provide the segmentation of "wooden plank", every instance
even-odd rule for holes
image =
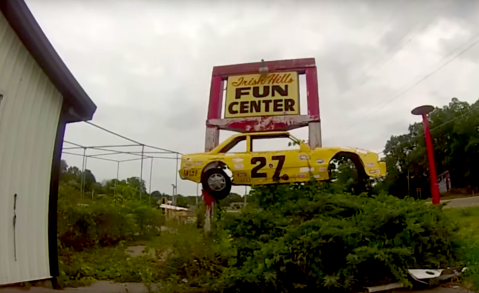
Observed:
[[[371,293],[375,292],[379,292],[384,291],[396,289],[405,287],[403,283],[401,282],[395,282],[397,283],[392,283],[384,285],[375,286],[371,287],[366,287],[367,291]]]
[[[295,70],[301,73],[307,68],[312,68],[316,67],[314,58],[307,58],[303,59],[293,59],[287,60],[269,61],[265,61],[265,64],[268,68],[269,72],[283,71],[290,70]],[[259,69],[262,65],[262,62],[255,62],[253,63],[249,63],[230,65],[221,66],[217,66],[213,68],[213,76],[220,76],[226,79],[229,75],[250,74],[259,73]]]
[[[207,127],[216,127],[220,129],[241,132],[250,132],[273,131],[285,131],[307,126],[311,122],[319,122],[319,118],[314,116],[306,115],[292,115],[288,116],[280,116],[258,117],[232,118],[226,119],[212,119],[207,121]]]

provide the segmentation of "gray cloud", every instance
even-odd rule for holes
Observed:
[[[422,103],[441,105],[447,103],[453,95],[470,102],[476,99],[479,86],[476,81],[479,70],[476,65],[479,47],[474,48],[407,93],[393,100],[394,96],[437,67],[440,60],[477,33],[479,5],[477,1],[424,0],[419,1],[195,1],[140,1],[26,0],[47,35],[68,66],[99,107],[94,122],[142,142],[187,153],[202,151],[204,147],[204,130],[212,66],[266,60],[314,57],[317,62],[324,144],[353,146],[381,151],[390,135],[406,132],[408,124],[418,119],[410,114],[411,108]],[[105,134],[87,125],[76,124],[68,127],[67,139],[83,144],[123,143],[121,139]],[[171,160],[155,161],[152,188],[169,193],[175,178],[175,163]],[[116,177],[116,165],[92,160],[90,167],[100,179]],[[121,177],[138,176],[139,162],[121,164]],[[179,181],[179,193],[196,194],[196,184]],[[307,129],[293,131],[296,136],[307,139]],[[81,165],[81,159],[65,156],[70,164]],[[145,161],[144,173],[149,174],[149,162]],[[305,98],[302,97],[302,111],[306,112]],[[222,139],[231,133],[222,133]]]

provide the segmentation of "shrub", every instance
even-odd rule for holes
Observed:
[[[229,266],[234,265],[236,251],[231,244],[231,240],[227,235],[225,230],[217,230],[214,236],[210,237],[203,234],[203,229],[198,229],[196,225],[192,224],[173,226],[174,232],[165,237],[158,238],[153,246],[156,247],[156,254],[157,258],[165,262],[160,272],[162,287],[162,292],[214,292],[224,288],[227,282],[222,278],[224,270]]]
[[[125,254],[125,246],[121,244],[114,247],[98,247],[85,249],[84,251],[78,252],[70,248],[64,249],[60,257],[60,266],[61,270],[59,280],[62,286],[85,286],[97,280],[112,280],[118,282],[141,282],[146,283],[159,281],[159,275],[160,267],[158,261],[154,258],[147,255],[136,257],[130,257]]]
[[[464,284],[466,288],[476,292],[479,291],[479,207],[466,207],[468,208],[454,209],[448,209],[446,213],[453,222],[457,223],[459,230],[457,234],[460,239],[458,246],[461,257],[468,269],[464,272]]]
[[[294,292],[326,289],[333,290],[349,290],[396,280],[406,281],[406,268],[441,267],[453,264],[455,258],[452,252],[452,242],[454,227],[443,213],[440,207],[428,205],[410,198],[404,199],[384,195],[372,197],[330,193],[318,184],[284,185],[256,188],[252,192],[253,203],[237,217],[222,223],[223,228],[231,232],[237,252],[237,266],[228,269],[227,273],[235,282],[235,287],[254,291],[273,292]]]
[[[162,273],[166,281],[163,288],[171,292],[241,291],[260,292],[308,292],[321,290],[338,291],[357,290],[365,286],[400,280],[407,283],[406,272],[407,268],[439,268],[456,264],[453,246],[454,224],[446,218],[440,207],[428,205],[410,198],[402,199],[385,195],[371,197],[364,195],[358,196],[332,192],[337,186],[303,185],[283,185],[254,188],[250,204],[235,216],[219,214],[212,237],[205,237],[200,230],[179,231],[176,237],[161,238],[170,242],[168,246],[173,252],[171,257],[167,259],[167,269]]]
[[[132,201],[120,203],[105,199],[94,201],[90,201],[86,204],[79,204],[66,197],[60,197],[58,208],[58,236],[62,246],[80,249],[97,245],[102,246],[115,244],[122,240],[126,240],[149,239],[154,236],[159,234],[160,228],[164,220],[161,211],[138,202]]]
[[[479,241],[476,239],[469,237],[460,240],[460,250],[461,256],[467,266],[467,270],[465,270],[464,275],[464,284],[466,288],[472,291],[477,292],[479,291]]]

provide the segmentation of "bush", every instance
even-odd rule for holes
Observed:
[[[227,235],[225,230],[217,230],[215,234],[210,237],[204,234],[202,229],[198,229],[196,225],[190,224],[172,227],[174,232],[165,237],[158,238],[156,243],[152,244],[156,249],[156,255],[160,262],[165,262],[160,272],[162,292],[215,292],[224,288],[227,280],[222,279],[223,273],[226,268],[235,264],[235,259],[236,251],[231,244],[231,240]]]
[[[466,207],[468,208],[454,209],[448,209],[446,213],[453,222],[457,223],[459,230],[457,234],[460,239],[458,252],[459,250],[461,257],[468,269],[465,271],[464,276],[463,284],[466,288],[476,292],[479,292],[479,207]]]
[[[130,201],[121,203],[106,199],[90,201],[86,204],[79,204],[66,196],[59,198],[58,213],[58,237],[62,246],[80,249],[97,245],[104,246],[115,244],[122,240],[129,240],[148,239],[160,233],[160,227],[164,221],[161,211],[135,201]]]
[[[159,281],[159,275],[160,267],[158,261],[154,258],[147,255],[136,257],[130,257],[125,254],[125,246],[120,244],[114,247],[98,247],[86,249],[84,251],[78,252],[70,248],[64,249],[60,257],[60,266],[61,270],[59,280],[62,286],[86,286],[97,280],[110,280],[118,282],[140,282],[147,283]]]
[[[275,292],[293,292],[323,289],[347,290],[399,280],[406,281],[406,268],[441,267],[451,265],[454,261],[452,237],[455,228],[443,213],[440,207],[428,205],[412,199],[402,199],[384,195],[371,197],[346,194],[331,194],[317,184],[309,185],[285,185],[256,188],[252,194],[254,204],[249,206],[241,215],[222,225],[231,232],[238,252],[237,259],[238,265],[227,272],[236,280],[236,287]]]
[[[189,291],[193,285],[197,292],[210,291],[227,292],[231,291],[270,292],[308,292],[321,290],[338,291],[358,290],[362,287],[400,280],[407,283],[406,272],[407,268],[439,268],[455,264],[452,241],[455,227],[446,217],[439,206],[424,205],[424,202],[383,195],[371,197],[329,192],[334,186],[321,187],[317,184],[285,185],[258,187],[252,191],[252,199],[242,213],[233,216],[220,214],[212,238],[192,233],[178,233],[178,238],[168,238],[177,254],[167,261],[169,270],[164,272],[169,281],[168,285],[172,292]]]
[[[467,266],[467,270],[465,270],[464,275],[464,284],[466,288],[472,291],[477,292],[479,291],[479,240],[472,238],[468,237],[460,240],[460,251],[462,258]]]

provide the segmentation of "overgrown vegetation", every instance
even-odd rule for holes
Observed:
[[[71,248],[63,248],[60,256],[61,271],[60,280],[64,286],[86,286],[97,280],[109,280],[117,282],[135,282],[150,283],[159,281],[160,264],[157,259],[147,254],[143,256],[131,257],[125,254],[126,245],[121,241],[118,245],[107,247],[96,247],[78,251]]]
[[[160,211],[147,205],[142,204],[138,201],[119,202],[106,198],[101,198],[97,200],[91,200],[86,204],[75,204],[75,202],[69,201],[67,195],[60,197],[59,201],[58,230],[58,236],[62,246],[75,248],[76,250],[97,246],[106,246],[115,244],[123,240],[129,240],[150,239],[155,236],[159,235],[163,217]],[[69,195],[81,195],[70,190]]]
[[[346,291],[358,289],[364,286],[399,280],[406,281],[406,268],[441,267],[452,265],[457,261],[453,251],[454,226],[447,218],[440,207],[427,205],[419,201],[383,195],[373,197],[334,193],[318,184],[304,185],[284,185],[255,188],[252,193],[252,202],[237,216],[219,214],[213,236],[209,238],[197,232],[195,237],[189,238],[183,233],[173,240],[179,242],[159,248],[159,252],[170,250],[171,254],[167,261],[167,269],[162,274],[167,281],[164,288],[171,288],[171,292],[203,292],[212,291],[225,292],[238,290],[256,292],[309,292],[313,290]],[[192,247],[199,247],[196,252],[191,252]]]
[[[119,282],[141,282],[149,285],[159,283],[163,292],[306,292],[322,290],[339,292],[361,290],[364,286],[381,284],[400,280],[408,283],[406,268],[442,268],[462,263],[462,258],[470,268],[465,278],[479,289],[479,224],[479,208],[444,212],[440,206],[427,205],[422,201],[385,195],[354,195],[344,192],[352,188],[343,184],[340,175],[336,181],[328,184],[315,183],[254,187],[250,193],[248,206],[237,214],[225,213],[221,207],[217,211],[212,234],[205,234],[202,227],[203,219],[199,217],[198,223],[174,226],[159,236],[159,228],[164,222],[161,211],[138,200],[138,180],[125,180],[117,183],[116,191],[106,184],[91,186],[105,193],[101,196],[85,197],[79,191],[75,179],[63,180],[60,187],[59,212],[59,234],[61,269],[61,283],[71,286],[86,285],[96,280],[111,280]],[[132,258],[124,250],[135,241],[140,240],[155,252]],[[204,215],[204,209],[200,209],[199,216]]]
[[[164,223],[164,218],[160,210],[147,204],[146,197],[141,202],[139,196],[139,189],[144,187],[144,182],[140,182],[137,177],[115,182],[110,180],[103,184],[97,183],[92,173],[87,169],[84,175],[84,193],[80,192],[82,179],[82,172],[75,167],[68,168],[65,162],[62,162],[62,173],[59,191],[58,216],[58,235],[60,266],[61,271],[60,282],[65,286],[74,286],[87,285],[95,280],[112,280],[122,282],[149,282],[158,281],[159,275],[158,263],[153,256],[129,257],[125,252],[128,243],[140,240],[150,240],[160,235],[161,227]]]
[[[476,292],[479,291],[479,207],[470,207],[468,208],[448,210],[446,213],[452,221],[458,225],[458,234],[460,247],[459,251],[461,256],[468,268],[465,272],[464,279],[465,286],[469,289],[474,289]]]

